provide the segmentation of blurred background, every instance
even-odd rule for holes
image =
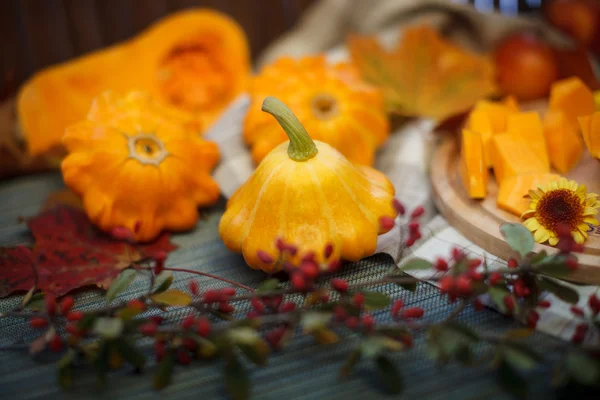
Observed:
[[[10,86],[18,85],[39,69],[131,37],[164,15],[182,9],[200,6],[214,8],[230,15],[243,27],[249,39],[253,60],[257,58],[268,44],[296,25],[304,12],[319,0],[0,0],[0,7],[0,64],[0,75],[4,92]],[[507,15],[524,14],[536,15],[543,4],[544,0],[455,0],[454,3],[469,4],[479,11],[487,13],[495,10]],[[419,5],[420,0],[413,0],[414,5]],[[358,3],[371,0],[353,0]]]

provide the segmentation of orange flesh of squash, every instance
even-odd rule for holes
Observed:
[[[493,133],[491,121],[487,112],[480,110],[475,110],[470,113],[467,125],[468,130],[479,133],[481,137],[484,155],[484,162],[487,168],[491,167],[491,140]]]
[[[511,136],[513,135],[497,135],[493,137],[492,163],[497,183],[501,185],[504,180],[510,177],[532,173],[550,173],[549,169],[536,155],[533,151],[522,138]]]
[[[552,85],[549,100],[549,109],[552,111],[560,111],[564,112],[568,122],[576,132],[579,128],[577,118],[583,116],[592,114],[595,110],[595,105],[593,93],[578,77],[572,77],[557,82]]]
[[[468,194],[471,198],[480,199],[485,197],[487,191],[488,171],[484,161],[484,154],[482,138],[481,134],[466,129],[462,131],[461,156],[460,172],[463,184]]]
[[[537,112],[523,112],[507,116],[507,134],[522,138],[549,170],[550,165],[545,138],[541,121]]]
[[[587,148],[591,155],[596,158],[600,158],[600,111],[598,111],[593,114],[588,116],[579,117],[579,122],[581,129],[582,135]]]
[[[527,174],[510,177],[503,180],[499,188],[497,199],[497,207],[520,217],[529,207],[530,200],[524,197],[531,190],[536,188],[541,185],[544,185],[552,181],[560,179],[560,174],[542,173],[540,174]]]
[[[569,122],[568,117],[561,111],[555,111],[551,110],[545,114],[543,124],[544,133],[551,165],[558,171],[563,174],[567,172],[577,164],[583,152],[583,145],[577,132]]]

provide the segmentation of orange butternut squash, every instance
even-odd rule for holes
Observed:
[[[591,115],[587,116],[579,117],[579,122],[581,129],[583,139],[588,150],[593,157],[600,159],[600,111],[597,111]]]
[[[545,114],[543,124],[544,133],[551,165],[558,171],[563,174],[567,172],[577,164],[583,152],[583,145],[577,132],[570,122],[567,116],[563,111],[551,110]]]
[[[465,129],[462,131],[461,150],[461,157],[460,172],[463,184],[470,198],[479,199],[484,198],[487,192],[488,170],[485,160],[484,153],[484,148],[481,134]]]
[[[532,173],[546,173],[550,172],[548,167],[541,161],[523,139],[512,135],[497,135],[492,138],[493,145],[492,156],[492,161],[494,172],[498,185],[501,185],[504,180],[511,177],[521,175]]]
[[[530,200],[525,197],[530,191],[541,185],[545,185],[552,181],[556,181],[560,179],[560,175],[549,173],[534,173],[509,177],[503,180],[499,187],[497,198],[497,207],[520,217],[529,207]]]
[[[549,109],[552,111],[562,111],[573,129],[578,132],[579,127],[577,119],[578,117],[592,114],[595,110],[594,96],[592,92],[579,77],[572,77],[555,82],[552,86],[549,101]]]
[[[542,123],[537,112],[523,112],[514,114],[508,116],[507,121],[507,134],[522,138],[535,154],[549,170],[550,165],[544,136]]]
[[[122,94],[132,90],[142,90],[167,103],[200,116],[204,127],[210,125],[227,105],[240,93],[245,90],[250,68],[248,43],[243,31],[236,22],[224,14],[206,9],[192,9],[169,15],[130,40],[46,69],[36,74],[22,86],[17,99],[17,112],[20,125],[28,144],[29,151],[34,155],[43,153],[59,145],[66,127],[84,119],[94,97],[108,89]]]

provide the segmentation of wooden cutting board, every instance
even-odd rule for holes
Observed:
[[[501,224],[505,222],[521,222],[520,218],[502,210],[496,207],[496,200],[498,188],[492,173],[488,184],[488,194],[484,200],[474,200],[469,198],[462,184],[459,173],[460,149],[457,136],[444,140],[437,148],[432,159],[431,170],[431,177],[435,204],[441,213],[455,229],[468,239],[486,251],[505,260],[515,255],[504,240],[499,229]],[[581,267],[571,275],[570,279],[576,282],[600,285],[600,226],[590,227],[589,237],[585,243],[584,253],[578,255]],[[565,176],[587,185],[589,191],[600,194],[600,163],[586,151],[578,165]],[[545,250],[549,253],[556,252],[555,248],[547,245],[535,244],[534,252]]]

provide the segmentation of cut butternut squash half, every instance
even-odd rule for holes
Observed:
[[[549,107],[550,111],[562,111],[565,115],[569,123],[576,132],[579,128],[577,119],[578,117],[592,114],[595,110],[595,105],[594,96],[591,90],[577,77],[572,77],[555,82],[552,86],[549,101]]]
[[[560,179],[561,175],[549,173],[543,173],[539,174],[528,174],[509,177],[504,180],[499,187],[497,199],[497,207],[513,214],[519,217],[528,209],[530,201],[526,196],[530,190],[535,189],[539,186]]]
[[[524,112],[520,113],[509,115],[507,119],[507,134],[522,138],[549,170],[550,165],[547,151],[546,142],[544,137],[543,126],[540,118],[537,112]]]
[[[526,141],[521,138],[506,134],[504,135],[497,135],[492,138],[493,145],[492,154],[492,161],[494,172],[498,186],[506,179],[515,176],[533,173],[550,173],[549,168],[539,159],[531,148],[527,145]]]
[[[461,156],[460,173],[464,187],[470,197],[476,199],[480,199],[485,197],[487,192],[488,174],[488,169],[485,163],[483,143],[481,134],[466,129],[462,131],[461,150]]]
[[[579,117],[579,122],[581,129],[582,135],[586,146],[591,155],[596,158],[600,158],[600,111],[598,111],[593,114],[588,116]]]
[[[565,113],[561,111],[552,110],[545,113],[543,125],[544,133],[551,165],[562,174],[564,174],[574,167],[579,160],[583,152],[583,144],[577,132],[569,122],[568,118]]]

